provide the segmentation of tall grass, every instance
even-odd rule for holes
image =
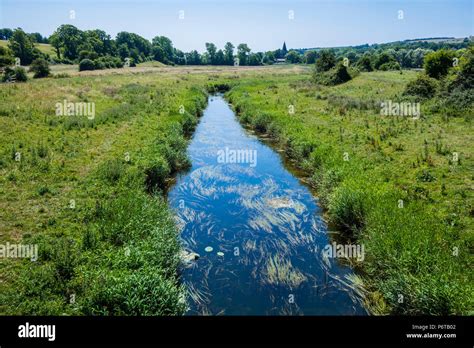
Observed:
[[[1,150],[7,154],[6,170],[16,169],[11,174],[12,184],[17,180],[27,182],[32,177],[39,177],[45,184],[37,185],[37,196],[44,200],[57,193],[61,204],[50,211],[41,208],[41,214],[50,214],[49,220],[43,223],[42,231],[22,236],[24,243],[38,244],[39,258],[35,263],[26,260],[15,262],[6,284],[2,284],[0,295],[0,310],[1,314],[47,315],[180,315],[185,309],[184,291],[179,283],[178,270],[180,244],[174,222],[162,193],[173,174],[189,165],[186,153],[187,137],[192,133],[207,101],[205,89],[194,85],[173,86],[168,80],[160,83],[165,86],[172,85],[171,89],[156,87],[152,78],[145,82],[142,76],[138,83],[126,83],[130,79],[110,78],[120,81],[113,91],[103,88],[104,83],[86,87],[88,79],[73,79],[75,87],[84,98],[97,103],[97,116],[92,120],[82,117],[59,117],[57,122],[49,122],[42,113],[40,127],[47,127],[41,142],[26,140],[28,147],[16,141]],[[52,93],[61,93],[56,90],[64,79],[50,80]],[[53,167],[47,175],[39,168],[45,163]],[[16,152],[22,152],[22,161],[15,162]],[[26,91],[18,90],[9,97],[21,95]],[[181,104],[186,108],[186,114],[179,113]],[[72,188],[64,189],[72,181]],[[71,197],[76,201],[70,206]]]

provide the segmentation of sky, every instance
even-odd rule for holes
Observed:
[[[474,35],[474,0],[255,0],[61,0],[0,0],[0,27],[13,28],[20,27],[27,32],[38,32],[49,37],[60,24],[72,24],[82,30],[102,29],[113,37],[120,31],[134,32],[150,40],[157,35],[168,36],[173,42],[174,46],[184,51],[197,50],[201,52],[205,50],[205,42],[213,42],[221,49],[228,40],[236,45],[245,41],[253,51],[265,51],[280,48],[285,40],[288,48],[330,47],[389,42],[407,39],[433,37],[463,37]]]

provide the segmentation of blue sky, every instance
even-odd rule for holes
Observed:
[[[386,42],[414,38],[447,36],[462,37],[474,35],[474,0],[337,0],[331,1],[309,0],[111,0],[0,0],[0,27],[21,28],[28,32],[39,32],[44,35],[50,35],[59,25],[69,23],[83,30],[99,28],[114,36],[121,31],[134,32],[149,39],[157,35],[165,35],[172,39],[175,46],[185,51],[193,49],[203,52],[205,42],[213,42],[220,48],[229,40],[236,45],[245,41],[254,51],[271,50],[281,47],[284,40],[289,48],[340,46]],[[70,18],[70,10],[75,11],[75,19]],[[403,19],[399,19],[399,11],[403,11]],[[180,12],[184,10],[184,18],[180,19]]]

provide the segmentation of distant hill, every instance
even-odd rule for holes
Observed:
[[[345,50],[350,49],[361,50],[372,48],[376,49],[379,48],[387,48],[392,47],[412,49],[415,48],[431,48],[435,50],[441,48],[443,45],[452,46],[457,49],[467,46],[468,42],[473,42],[473,36],[469,37],[458,38],[452,37],[440,37],[426,38],[406,39],[408,40],[390,42],[386,43],[366,44],[350,46],[319,47],[309,48],[305,48],[293,49],[302,53],[309,50],[319,50],[326,49]]]

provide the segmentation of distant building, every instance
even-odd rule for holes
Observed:
[[[286,45],[286,41],[285,43],[284,41],[282,49],[281,53],[282,51],[282,56],[285,57],[288,52]]]
[[[288,52],[286,45],[286,41],[285,43],[284,41],[282,49],[278,49],[276,52],[276,56],[274,62],[276,64],[281,64],[286,63],[286,58],[285,58]]]

